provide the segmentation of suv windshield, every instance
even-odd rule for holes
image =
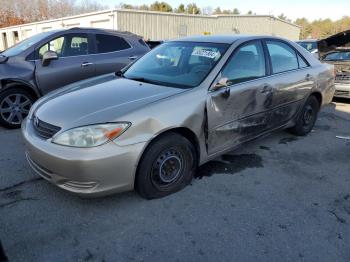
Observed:
[[[333,52],[328,54],[324,56],[323,60],[330,61],[346,61],[350,60],[350,51],[340,51],[338,52]]]
[[[315,41],[306,42],[302,41],[304,42],[297,42],[297,44],[298,44],[310,52],[311,52],[317,49],[317,42]]]
[[[7,49],[1,53],[1,55],[9,57],[18,55],[22,52],[26,50],[28,48],[32,46],[53,33],[52,31],[48,32],[43,32],[35,35],[26,39]]]
[[[127,78],[139,81],[163,85],[175,87],[185,88],[198,86],[210,72],[226,51],[229,45],[225,44],[213,43],[187,42],[168,42],[157,47],[141,58],[126,71],[124,75]]]

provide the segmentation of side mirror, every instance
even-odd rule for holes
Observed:
[[[42,60],[42,66],[48,66],[52,60],[57,60],[58,58],[58,54],[56,52],[52,51],[48,51],[44,53]]]
[[[216,91],[222,88],[227,87],[228,87],[228,78],[220,78],[218,82],[212,87],[212,91]]]
[[[228,85],[228,78],[220,78],[218,82],[212,87],[212,91],[216,91],[222,89],[223,89],[222,96],[226,98],[230,96],[230,89]]]

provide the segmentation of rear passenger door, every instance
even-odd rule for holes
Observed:
[[[115,35],[105,34],[95,34],[95,52],[94,61],[96,68],[96,74],[99,75],[118,71],[127,65],[134,60],[138,58],[137,55],[133,54],[133,48],[130,43],[123,38]]]
[[[269,123],[270,128],[277,128],[284,125],[292,119],[298,111],[299,108],[303,100],[315,83],[311,70],[305,59],[289,44],[280,40],[271,39],[265,41],[271,70],[271,76],[269,82],[269,84],[274,88],[269,91],[272,93],[272,105],[273,109]]]

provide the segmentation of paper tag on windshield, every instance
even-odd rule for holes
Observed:
[[[196,56],[200,56],[209,58],[214,59],[218,54],[218,52],[214,51],[207,50],[203,49],[195,49],[192,53],[192,55]]]

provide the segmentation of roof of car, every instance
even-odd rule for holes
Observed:
[[[107,33],[120,35],[127,36],[139,36],[133,33],[126,31],[121,31],[109,29],[96,28],[84,27],[75,27],[71,28],[66,28],[53,30],[49,31],[53,33],[59,32],[75,30],[81,30],[86,32],[97,33]]]
[[[296,42],[316,42],[319,40],[315,39],[305,39],[301,40],[297,40]]]
[[[193,36],[181,38],[173,41],[177,41],[196,42],[201,42],[216,43],[220,43],[231,44],[236,41],[241,39],[245,39],[256,38],[256,39],[269,37],[267,38],[276,38],[272,36],[247,35],[239,34],[233,34],[231,35],[207,35]]]

